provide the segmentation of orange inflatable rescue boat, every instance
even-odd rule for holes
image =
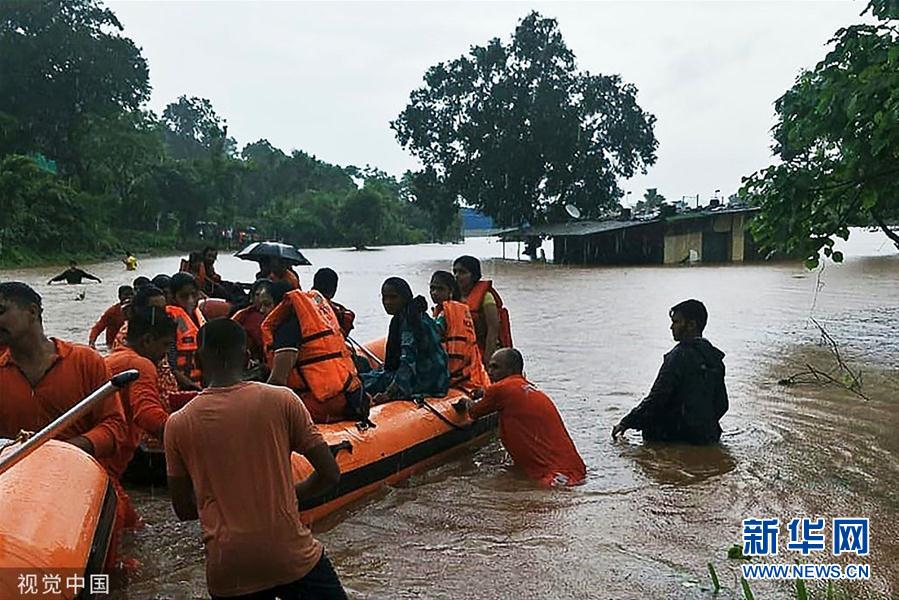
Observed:
[[[369,427],[350,421],[316,425],[333,451],[341,472],[341,479],[336,487],[323,496],[304,499],[300,506],[303,520],[312,523],[385,485],[400,481],[444,459],[455,450],[485,442],[497,427],[498,418],[495,413],[472,422],[465,412],[460,412],[452,405],[468,396],[453,389],[444,398],[426,398],[419,400],[398,400],[375,406],[371,410],[369,420],[375,427]],[[131,480],[150,481],[159,484],[165,481],[164,454],[161,449],[142,446],[129,467],[128,475]],[[298,481],[309,475],[311,467],[302,455],[294,454],[291,459],[294,478]],[[379,359],[385,355],[385,339],[380,339],[366,345],[365,350]],[[376,361],[369,357],[373,367]]]
[[[29,597],[79,599],[93,598],[105,582],[108,594],[108,580],[101,574],[109,553],[116,512],[116,494],[105,469],[90,456],[74,446],[52,439],[70,424],[92,409],[97,402],[137,378],[137,371],[131,370],[119,374],[28,439],[0,440],[0,596],[3,600]]]
[[[365,427],[350,421],[316,425],[333,451],[340,469],[341,478],[337,486],[324,495],[304,499],[300,504],[302,519],[310,524],[385,485],[400,481],[428,468],[461,448],[485,442],[497,428],[498,418],[495,413],[472,421],[465,412],[460,412],[452,405],[468,397],[463,393],[452,389],[444,398],[426,398],[418,400],[397,400],[372,407],[369,420],[375,427]],[[373,367],[384,358],[386,338],[367,343],[362,351]],[[311,467],[303,456],[292,454],[293,478],[298,481],[311,474]]]
[[[27,598],[27,584],[34,582],[40,598],[85,598],[90,594],[77,595],[75,585],[67,587],[68,578],[83,578],[85,588],[89,591],[90,576],[102,573],[109,549],[116,509],[116,496],[105,470],[92,458],[72,445],[57,441],[49,441],[21,463],[0,476],[0,599]],[[60,575],[59,594],[44,594],[45,583]],[[14,444],[0,453],[0,457],[8,455],[20,445]],[[0,439],[0,446],[8,442]]]

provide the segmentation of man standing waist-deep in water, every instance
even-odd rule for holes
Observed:
[[[677,345],[665,355],[663,364],[648,396],[625,416],[612,430],[613,439],[630,429],[641,430],[644,440],[698,444],[716,443],[720,438],[721,432],[719,420],[728,410],[728,398],[724,380],[725,368],[723,361],[724,354],[702,336],[708,317],[707,309],[700,301],[691,299],[670,308],[671,330]]]

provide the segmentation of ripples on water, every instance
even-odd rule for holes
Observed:
[[[821,275],[790,263],[690,267],[580,268],[497,261],[484,265],[512,311],[515,342],[524,352],[528,376],[555,398],[573,438],[589,467],[589,483],[573,490],[538,490],[508,469],[506,455],[496,440],[382,493],[325,522],[319,534],[352,596],[362,598],[710,598],[706,562],[715,562],[724,589],[719,597],[735,597],[735,566],[726,559],[727,548],[741,541],[740,520],[752,516],[871,516],[873,581],[849,589],[860,598],[899,595],[899,408],[897,400],[899,257],[888,254],[879,236],[854,231],[845,265],[828,265]],[[731,409],[724,419],[721,448],[644,447],[637,434],[618,444],[609,440],[610,427],[648,390],[670,342],[667,308],[689,296],[704,300],[711,315],[706,335],[725,352]],[[417,293],[426,294],[430,274],[464,252],[484,257],[501,255],[499,244],[475,239],[462,245],[391,248],[365,253],[313,249],[306,253],[316,267],[331,266],[342,275],[337,299],[358,311],[356,339],[384,336],[388,320],[379,303],[379,285],[386,276],[404,275]],[[128,544],[144,566],[118,593],[121,598],[203,597],[206,590],[198,525],[176,523],[163,489],[131,491],[148,524]],[[115,287],[139,274],[150,276],[178,268],[175,257],[143,260],[137,273],[125,273],[118,262],[87,266],[105,280],[103,285],[49,287],[43,284],[57,268],[4,273],[36,284],[45,299],[48,332],[84,342],[90,325],[115,296]],[[837,388],[781,387],[775,382],[810,362],[824,365],[830,359],[809,316],[826,326],[853,365],[863,367],[867,402]],[[256,271],[251,264],[220,256],[219,271],[228,278],[248,280]],[[788,597],[788,587],[756,584],[757,597]],[[305,285],[311,282],[313,268],[300,272]],[[788,562],[801,556],[786,553],[780,558]],[[83,289],[86,300],[73,300]]]

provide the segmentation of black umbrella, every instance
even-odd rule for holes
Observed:
[[[241,259],[259,262],[266,258],[271,257],[279,258],[293,265],[299,265],[303,266],[311,264],[295,246],[277,242],[265,241],[263,242],[254,242],[238,252],[235,256]]]

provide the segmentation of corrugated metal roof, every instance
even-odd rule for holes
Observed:
[[[664,218],[657,217],[649,220],[616,220],[590,221],[586,220],[510,229],[497,232],[495,235],[507,240],[518,240],[531,236],[572,236],[577,237],[597,234],[663,222],[675,222],[693,219],[713,217],[726,214],[749,213],[759,211],[757,207],[749,208],[726,208],[714,210],[706,210],[681,213]]]
[[[508,238],[512,237],[543,236],[583,236],[623,229],[652,223],[657,221],[646,221],[630,220],[626,221],[610,220],[608,221],[577,221],[566,223],[558,223],[503,231],[498,233],[499,236]]]
[[[668,217],[665,220],[669,222],[687,220],[694,218],[712,217],[727,214],[736,214],[757,212],[761,209],[758,207],[741,207],[739,208],[721,208],[713,210],[705,210],[690,212],[679,213]]]

